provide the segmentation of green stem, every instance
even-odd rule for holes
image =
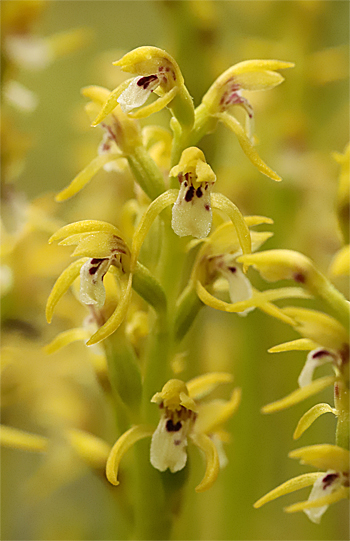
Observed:
[[[133,154],[128,156],[128,162],[137,182],[149,197],[153,200],[166,190],[163,176],[160,170],[145,148],[142,146],[136,146],[134,150]]]
[[[335,384],[335,406],[337,410],[338,414],[337,418],[336,439],[336,445],[344,448],[349,449],[349,390],[345,382],[346,381],[341,380]]]
[[[322,298],[336,311],[340,320],[347,329],[350,325],[350,303],[333,285],[324,275],[317,271],[316,270],[315,274],[308,284],[311,292],[314,293]]]

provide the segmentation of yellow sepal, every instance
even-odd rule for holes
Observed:
[[[83,221],[74,222],[65,226],[61,228],[52,235],[49,240],[49,243],[68,237],[72,235],[87,233],[98,232],[104,232],[120,236],[121,234],[118,228],[111,224],[110,223],[97,220],[81,220]]]
[[[327,470],[334,470],[340,472],[344,472],[349,471],[349,462],[350,454],[348,450],[338,446],[330,444],[318,444],[297,449],[290,452],[288,457],[299,459],[301,464],[313,465],[316,468],[321,468]]]
[[[206,396],[214,390],[215,390],[217,386],[225,383],[229,383],[233,381],[233,375],[228,373],[222,372],[210,372],[212,373],[207,373],[189,380],[186,384],[188,390],[189,396],[197,400],[202,398]]]
[[[199,485],[195,488],[196,492],[202,492],[207,490],[211,488],[217,478],[220,469],[218,453],[214,443],[206,434],[192,433],[190,437],[195,445],[196,445],[204,452],[206,461],[206,469],[205,474],[202,480]]]
[[[268,350],[268,352],[273,353],[289,351],[311,351],[314,349],[318,348],[318,344],[315,342],[307,338],[298,339],[280,344],[273,347]]]
[[[133,78],[127,80],[122,83],[116,88],[111,92],[109,94],[100,112],[96,118],[92,123],[91,126],[95,127],[100,123],[115,109],[118,104],[118,98],[122,93],[129,85],[133,80]]]
[[[110,445],[100,438],[90,433],[77,429],[69,429],[67,433],[69,442],[78,455],[82,459],[91,467],[98,469],[104,469],[111,449]]]
[[[295,430],[293,436],[294,439],[298,439],[316,419],[325,413],[329,412],[337,415],[336,410],[326,403],[319,403],[311,408],[301,417]]]
[[[58,202],[64,201],[75,195],[77,193],[82,190],[91,179],[101,168],[108,163],[124,156],[122,153],[107,153],[99,155],[90,162],[72,181],[68,186],[56,195],[55,200]]]
[[[64,270],[55,283],[50,293],[46,306],[46,318],[49,324],[51,322],[54,309],[56,305],[60,299],[69,288],[77,277],[79,276],[80,270],[83,265],[89,258],[84,257],[72,263]]]
[[[124,455],[136,442],[153,434],[155,428],[145,425],[138,425],[132,427],[123,434],[120,437],[113,446],[108,457],[106,468],[106,476],[109,482],[114,485],[118,485],[119,483],[118,479],[117,479],[120,461]]]
[[[46,437],[34,434],[29,433],[15,428],[3,425],[0,425],[0,446],[7,447],[20,450],[36,452],[46,452],[48,447],[48,440]]]
[[[292,513],[305,510],[314,508],[321,507],[335,503],[342,499],[349,498],[349,487],[341,486],[333,492],[322,497],[312,500],[308,500],[301,502],[296,503],[285,508],[284,507],[284,511],[288,513]]]
[[[176,202],[179,191],[176,189],[171,189],[163,193],[154,200],[149,206],[145,213],[142,217],[133,237],[132,246],[131,269],[132,273],[135,270],[140,249],[147,234],[152,224],[158,215],[168,206]]]
[[[237,207],[227,197],[220,193],[211,193],[211,199],[212,207],[220,210],[224,212],[230,218],[233,223],[236,230],[240,245],[242,249],[243,254],[250,254],[251,250],[251,241],[250,232],[248,227],[245,221],[243,216]]]
[[[199,415],[196,421],[195,432],[210,434],[217,431],[228,419],[230,419],[237,409],[241,400],[241,388],[235,388],[232,393],[230,400],[215,399],[200,406]]]
[[[272,403],[268,404],[261,409],[262,413],[270,413],[280,411],[300,402],[311,396],[312,396],[332,385],[338,380],[335,376],[326,376],[313,381],[313,382],[308,385],[297,389],[290,394],[283,398],[279,400]]]
[[[44,350],[47,354],[51,354],[76,341],[84,340],[88,340],[90,338],[90,334],[87,329],[82,327],[80,328],[75,328],[64,331],[59,334],[48,344],[44,348]]]
[[[254,508],[259,508],[267,503],[276,499],[282,496],[306,487],[313,485],[317,479],[325,474],[325,472],[314,472],[304,474],[291,479],[285,482],[269,492],[261,498],[256,502],[254,504]]]
[[[270,168],[265,163],[260,157],[254,147],[250,139],[245,132],[244,128],[241,125],[234,117],[224,111],[223,113],[217,113],[213,116],[219,120],[230,130],[234,132],[243,151],[249,159],[255,166],[259,171],[272,179],[276,181],[282,181],[281,177],[274,171]]]
[[[88,341],[87,346],[93,345],[103,340],[109,336],[117,330],[123,321],[130,303],[132,292],[132,280],[133,276],[130,272],[128,279],[123,275],[120,281],[121,293],[121,297],[119,302],[116,308],[112,314],[108,319]]]

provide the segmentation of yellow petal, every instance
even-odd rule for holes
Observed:
[[[308,500],[294,504],[283,509],[288,513],[292,513],[309,509],[320,507],[338,502],[342,499],[349,497],[349,488],[342,486],[333,492],[322,497],[312,500]]]
[[[318,344],[315,342],[307,338],[298,339],[280,344],[273,347],[267,351],[273,353],[279,352],[292,351],[311,351],[314,349],[318,348]]]
[[[132,280],[133,276],[131,273],[126,284],[125,280],[121,281],[121,297],[119,302],[116,308],[105,324],[101,326],[95,334],[91,337],[87,343],[88,347],[89,346],[93,345],[103,340],[109,336],[117,330],[123,321],[130,303],[132,291]]]
[[[87,329],[83,328],[75,328],[71,329],[62,332],[57,336],[48,344],[46,345],[44,349],[47,354],[51,354],[72,343],[73,342],[83,340],[89,340],[90,334]]]
[[[55,200],[59,202],[66,200],[73,196],[78,192],[85,187],[85,186],[97,172],[106,164],[123,156],[121,153],[112,153],[110,154],[102,154],[93,159],[72,181],[67,187],[56,195]]]
[[[196,492],[202,492],[211,488],[217,478],[219,471],[219,459],[217,450],[212,440],[205,434],[200,434],[194,433],[190,435],[190,436],[195,445],[196,445],[204,452],[206,461],[206,469],[205,474],[200,484],[195,488]]]
[[[0,446],[7,447],[21,450],[37,452],[43,452],[47,451],[48,444],[48,440],[46,437],[33,434],[4,425],[0,425]]]
[[[145,213],[142,217],[133,237],[131,253],[132,251],[131,267],[131,271],[134,271],[136,267],[138,255],[144,240],[152,224],[157,216],[168,206],[176,202],[179,191],[176,189],[171,189],[163,193],[152,202]]]
[[[84,220],[76,222],[67,225],[61,228],[53,234],[49,240],[49,243],[51,243],[58,240],[75,234],[86,233],[99,232],[108,232],[114,235],[120,236],[121,234],[118,228],[111,224],[110,223],[97,220]]]
[[[262,413],[270,413],[279,411],[287,408],[302,401],[307,398],[314,395],[332,385],[337,381],[337,378],[333,376],[327,376],[313,381],[311,384],[305,386],[294,391],[290,394],[283,398],[275,402],[268,404],[261,409]]]
[[[189,396],[197,400],[202,398],[206,396],[215,389],[219,385],[232,382],[233,378],[232,374],[227,373],[223,372],[212,372],[194,378],[187,382],[186,385],[188,390]]]
[[[348,450],[338,446],[329,444],[319,444],[305,447],[294,450],[289,453],[289,457],[299,459],[301,464],[306,464],[311,465],[317,468],[321,468],[327,470],[331,469],[340,472],[345,472],[349,471],[349,462],[350,454]]]
[[[218,193],[214,193],[210,195],[213,208],[216,208],[226,213],[233,223],[236,230],[240,245],[244,254],[249,254],[251,251],[251,239],[249,230],[243,216],[239,210],[227,197],[222,194]]]
[[[317,479],[325,474],[325,472],[316,472],[304,474],[289,480],[272,490],[265,495],[256,502],[254,503],[254,507],[258,508],[275,499],[281,496],[285,495],[303,488],[309,486],[313,485]]]
[[[118,485],[119,483],[118,479],[117,479],[120,461],[126,452],[138,441],[153,434],[154,428],[144,425],[137,425],[139,426],[134,426],[125,432],[116,442],[112,448],[107,460],[106,469],[106,476],[109,482],[114,485]]]
[[[282,180],[280,176],[266,165],[260,157],[249,139],[240,123],[232,116],[225,112],[223,113],[216,113],[214,116],[223,122],[224,125],[229,129],[234,132],[238,139],[240,145],[242,149],[246,155],[259,171],[277,182]]]
[[[80,270],[83,265],[89,258],[82,258],[76,261],[75,261],[64,270],[55,283],[48,298],[46,308],[46,318],[49,324],[51,322],[54,309],[56,305],[65,292],[67,291],[77,277],[79,276]]]
[[[298,439],[316,419],[325,413],[330,412],[336,415],[336,410],[326,403],[321,403],[314,406],[307,411],[302,417],[299,421],[294,433],[293,436],[294,439]]]

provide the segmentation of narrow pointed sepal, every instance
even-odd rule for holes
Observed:
[[[106,469],[106,476],[109,482],[114,485],[119,485],[118,474],[119,466],[122,458],[127,451],[138,441],[152,435],[154,429],[146,425],[137,425],[126,431],[116,442],[112,448],[107,460]]]
[[[220,466],[218,453],[215,445],[211,438],[205,434],[193,433],[190,437],[195,445],[201,449],[204,453],[206,462],[206,469],[205,474],[202,480],[199,485],[195,488],[196,492],[203,492],[211,488],[217,478],[219,472]]]

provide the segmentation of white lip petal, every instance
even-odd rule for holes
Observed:
[[[225,278],[228,280],[229,286],[229,293],[231,302],[234,303],[243,301],[247,300],[251,298],[253,293],[251,284],[248,278],[244,274],[238,266],[233,261],[233,265],[229,265],[225,268],[220,269]],[[238,315],[244,316],[254,309],[254,307],[252,307],[238,313]]]
[[[104,305],[106,294],[103,282],[103,278],[110,265],[109,259],[99,260],[90,259],[81,267],[80,274],[80,288],[79,297],[81,302],[86,305],[93,305],[100,309]],[[100,264],[93,263],[100,260]]]
[[[329,352],[323,348],[320,348],[313,350],[308,354],[307,359],[303,368],[299,376],[298,381],[299,387],[304,387],[312,382],[313,374],[316,368],[320,366],[329,362],[334,362],[334,356]]]
[[[117,100],[121,107],[124,113],[128,113],[134,109],[139,107],[143,105],[147,100],[152,91],[159,86],[159,82],[157,78],[146,86],[138,83],[146,78],[141,76],[140,77],[136,77],[122,93]]]
[[[196,238],[206,238],[210,232],[212,223],[212,214],[210,196],[210,189],[205,190],[200,188],[201,197],[198,197],[193,186],[185,187],[183,184],[180,189],[179,195],[172,209],[172,227],[175,233],[181,237],[190,235]],[[192,188],[193,194],[191,198],[188,194]]]
[[[312,501],[323,496],[327,496],[336,490],[342,483],[342,476],[338,473],[332,470],[328,470],[324,476],[317,479],[314,484],[308,499],[308,501]],[[309,509],[305,509],[304,511],[312,522],[319,524],[323,515],[327,509],[328,505],[323,506]]]
[[[151,444],[150,455],[150,459],[152,466],[160,471],[164,471],[169,468],[172,473],[176,472],[184,468],[187,460],[186,445],[187,447],[187,438],[185,432],[185,428],[183,425],[178,431],[168,431],[166,427],[168,419],[162,418],[159,423],[157,428],[153,434]]]

